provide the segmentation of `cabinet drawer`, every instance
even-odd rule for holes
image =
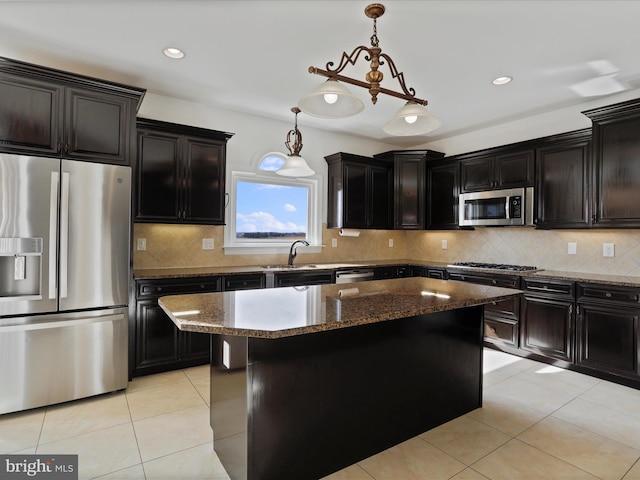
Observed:
[[[208,277],[189,281],[182,280],[178,282],[176,279],[168,280],[146,281],[140,281],[136,282],[136,298],[150,298],[168,295],[181,294],[185,294],[211,292],[217,292],[221,291],[222,283],[221,277]]]
[[[522,289],[527,294],[556,295],[573,297],[575,290],[575,283],[570,281],[560,281],[536,278],[536,279],[524,277],[522,279]]]
[[[501,321],[489,318],[485,318],[484,323],[484,340],[488,342],[516,347],[517,347],[518,329],[517,323],[505,321]]]
[[[640,289],[637,289],[596,284],[582,284],[578,284],[578,301],[593,300],[597,300],[612,301],[620,303],[637,305],[640,301]]]
[[[496,274],[498,275],[475,273],[471,273],[452,270],[448,270],[448,276],[449,280],[464,281],[478,284],[494,286],[506,288],[518,288],[519,284],[519,276]]]
[[[224,282],[224,290],[227,291],[254,289],[260,289],[265,287],[266,283],[266,277],[262,274],[257,274],[253,275],[242,275],[226,276]]]
[[[506,300],[485,304],[484,309],[486,315],[497,316],[508,318],[514,321],[517,321],[520,315],[520,297],[514,297]]]
[[[274,276],[275,287],[298,286],[328,284],[335,283],[335,276],[333,272],[319,272],[317,273],[276,273]]]

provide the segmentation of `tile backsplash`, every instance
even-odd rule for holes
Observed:
[[[288,254],[240,255],[225,255],[223,247],[224,241],[224,227],[218,226],[151,224],[134,224],[134,269],[206,266],[236,266],[286,263]],[[324,247],[321,254],[304,253],[303,248],[298,249],[297,263],[326,263],[407,258],[404,244],[406,237],[405,232],[399,231],[371,230],[361,230],[359,237],[342,237],[336,229],[328,229],[323,225],[322,234]],[[214,238],[214,250],[202,250],[202,242],[203,238]],[[137,241],[140,237],[146,239],[146,251],[136,251]],[[331,247],[334,238],[337,242],[337,247]],[[389,247],[389,240],[393,240],[393,247]]]
[[[470,231],[409,232],[409,237],[406,241],[407,257],[448,262],[461,261],[472,261],[526,265],[532,265],[543,269],[591,273],[640,276],[640,230],[536,230],[532,228],[480,228]],[[603,257],[603,243],[614,243],[614,257]],[[568,255],[568,243],[576,243],[576,254]],[[442,240],[447,240],[447,250],[442,250]]]
[[[407,231],[361,230],[359,237],[341,237],[335,229],[323,228],[323,252],[316,254],[306,254],[300,251],[296,262],[301,263],[328,263],[366,260],[409,259],[444,262],[471,261],[533,265],[543,269],[607,274],[640,276],[640,230],[536,230],[532,228],[482,228],[466,231]],[[268,263],[286,263],[287,254],[253,255],[224,255],[223,242],[223,227],[215,226],[147,224],[134,224],[134,268],[167,268],[174,267],[258,265]],[[603,257],[603,243],[614,243],[614,257]],[[203,238],[214,238],[214,250],[202,250]],[[135,250],[139,238],[146,238],[146,251]],[[576,255],[568,255],[568,243],[576,243]],[[332,239],[337,239],[337,247],[332,247]],[[441,248],[445,239],[447,249]],[[389,247],[389,240],[393,240],[393,247]]]

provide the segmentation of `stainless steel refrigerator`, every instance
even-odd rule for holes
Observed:
[[[130,255],[131,167],[18,155],[0,154],[0,414],[48,405],[126,388],[128,380],[127,338]]]

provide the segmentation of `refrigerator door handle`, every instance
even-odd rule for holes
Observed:
[[[49,322],[41,322],[21,324],[16,324],[4,326],[0,326],[0,334],[17,331],[21,332],[25,331],[44,330],[55,328],[71,327],[76,326],[84,326],[96,323],[112,322],[124,320],[125,319],[125,315],[121,313],[110,314],[86,318],[88,317],[68,320],[57,320]]]
[[[60,206],[60,298],[66,298],[68,293],[68,268],[69,246],[69,172],[62,172]]]
[[[49,287],[48,298],[53,299],[57,298],[57,267],[56,263],[57,259],[57,227],[58,205],[59,172],[51,172],[50,192],[49,215],[49,255],[48,253],[49,265],[48,269],[49,273]]]

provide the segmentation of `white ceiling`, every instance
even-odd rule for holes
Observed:
[[[310,65],[323,68],[328,61],[338,62],[343,51],[350,53],[357,45],[370,45],[373,21],[364,15],[364,7],[371,2],[346,0],[232,0],[152,0],[0,1],[0,55],[142,87],[152,92],[289,122],[294,120],[289,108],[325,78],[307,73]],[[582,96],[575,88],[584,81],[592,86],[615,79],[629,90],[640,88],[640,27],[640,0],[564,1],[477,0],[413,1],[385,0],[386,13],[378,21],[378,36],[383,53],[390,55],[417,97],[429,100],[429,111],[442,120],[441,128],[419,139],[390,139],[380,128],[404,102],[382,94],[374,107],[363,88],[350,87],[366,104],[365,110],[356,116],[338,120],[319,119],[300,113],[299,124],[358,135],[402,146],[411,146],[566,107],[603,96]],[[355,66],[347,67],[343,74],[363,80],[369,67],[362,57]],[[187,51],[184,60],[170,60],[162,55],[163,47],[175,46]],[[502,75],[514,76],[513,83],[499,88],[490,84],[493,78]],[[399,91],[399,86],[384,65],[384,87]]]

